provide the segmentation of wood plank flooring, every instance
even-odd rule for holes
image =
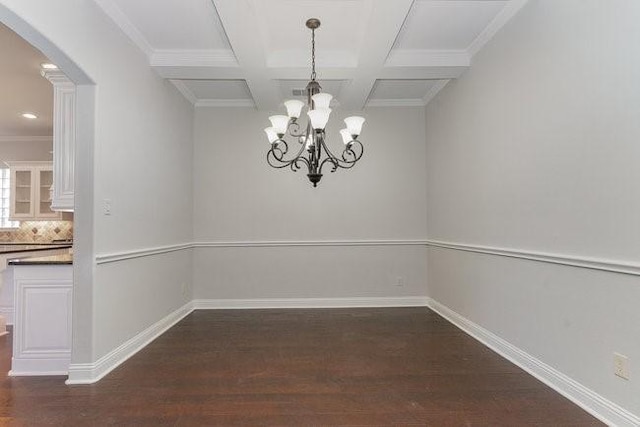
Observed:
[[[566,399],[474,340],[426,308],[389,308],[381,309],[262,310],[196,311],[95,385],[65,386],[63,377],[27,378],[3,378],[0,390],[0,425],[24,426],[356,426],[593,426],[602,424]],[[0,368],[8,372],[10,361],[10,338],[0,337]]]

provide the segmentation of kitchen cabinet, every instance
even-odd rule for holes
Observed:
[[[10,207],[10,219],[17,221],[40,220],[58,220],[62,218],[61,213],[51,209],[51,188],[53,184],[53,166],[51,162],[12,162],[9,164],[11,176],[10,179],[11,184]]]
[[[13,334],[13,351],[10,376],[37,375],[67,375],[71,356],[72,326],[71,320],[72,302],[73,266],[69,265],[12,265],[15,300],[15,314]]]

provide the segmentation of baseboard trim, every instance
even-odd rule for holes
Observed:
[[[93,363],[81,363],[77,364],[71,363],[68,371],[69,375],[66,383],[67,385],[90,384],[97,382],[110,372],[146,346],[193,311],[193,303],[189,302],[130,339]]]
[[[366,297],[338,298],[298,298],[276,299],[197,299],[193,301],[194,305],[194,309],[268,309],[291,308],[346,308],[369,307],[422,307],[427,306],[427,298],[420,296],[413,296],[411,297]]]
[[[67,375],[68,373],[69,362],[70,356],[68,351],[65,357],[40,357],[32,359],[21,358],[17,359],[12,358],[11,369],[7,375],[13,377],[32,376],[50,376]]]
[[[640,418],[555,369],[529,354],[466,318],[442,304],[430,298],[426,298],[428,307],[471,336],[552,388],[591,414],[605,423],[612,426],[629,427],[640,425]]]

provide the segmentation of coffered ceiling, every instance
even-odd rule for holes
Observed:
[[[95,0],[147,56],[150,64],[162,76],[171,79],[184,96],[197,106],[254,106],[264,110],[276,110],[284,99],[290,98],[307,84],[310,72],[310,31],[303,25],[309,17],[319,18],[323,24],[316,32],[318,79],[326,92],[332,93],[344,109],[358,110],[366,106],[426,105],[448,81],[461,75],[471,64],[472,58],[499,29],[525,4],[527,0],[162,0]]]

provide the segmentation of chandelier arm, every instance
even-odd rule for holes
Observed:
[[[357,140],[354,140],[346,147],[342,154],[342,161],[352,165],[356,163],[362,156],[364,152],[364,148],[361,142]],[[354,150],[354,145],[358,149]],[[348,159],[348,157],[352,157],[352,159]]]
[[[345,149],[342,154],[341,158],[333,154],[328,148],[322,139],[321,144],[327,154],[329,158],[333,159],[332,163],[338,167],[344,169],[349,169],[353,167],[358,160],[362,157],[364,149],[363,145],[359,141],[355,140],[350,143]],[[346,154],[350,153],[353,158],[352,160],[349,160],[346,155]],[[353,150],[354,143],[357,143],[358,150],[356,151]]]
[[[300,168],[297,163],[301,159],[309,166],[308,160],[301,155],[305,149],[305,147],[303,144],[294,157],[288,160],[285,160],[284,157],[288,151],[288,144],[284,140],[280,139],[278,142],[273,144],[271,149],[267,152],[267,160],[269,165],[275,168],[285,168],[291,166],[296,162],[296,169],[292,167],[292,171]],[[278,145],[281,141],[285,146],[285,150],[281,150]],[[272,162],[273,159],[277,163]]]
[[[287,129],[288,134],[292,137],[297,138],[301,137],[306,135],[307,130],[306,129],[304,133],[300,131],[301,127],[299,123],[296,121],[292,120],[289,125]]]
[[[292,160],[291,165],[291,169],[295,172],[300,169],[301,169],[301,166],[297,163],[301,161],[307,166],[307,168],[309,171],[311,168],[309,160],[303,156],[299,156]]]
[[[326,163],[331,163],[332,166],[331,171],[332,173],[336,171],[339,166],[338,160],[332,157],[326,157],[321,163],[318,169],[320,174],[321,173],[323,168]]]
[[[285,140],[279,139],[273,144],[272,145],[272,150],[270,150],[274,152],[274,158],[279,159],[277,160],[282,161],[283,157],[288,153],[289,149],[289,147]],[[280,143],[284,144],[284,149],[280,148]]]

